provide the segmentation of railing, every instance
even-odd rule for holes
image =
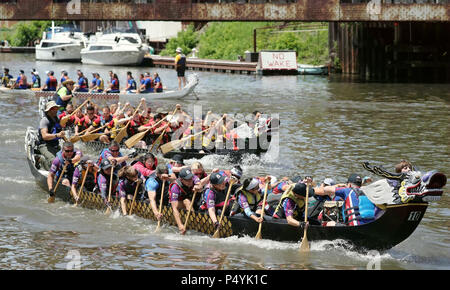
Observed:
[[[351,4],[364,3],[368,3],[372,1],[384,4],[446,4],[450,3],[450,0],[380,0],[376,1],[370,0],[340,0],[340,3]]]

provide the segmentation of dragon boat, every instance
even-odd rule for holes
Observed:
[[[447,179],[445,175],[434,171],[425,173],[415,172],[407,176],[392,176],[379,171],[377,167],[370,167],[366,164],[365,168],[382,176],[386,175],[390,178],[402,178],[401,199],[395,198],[396,194],[387,179],[382,179],[362,188],[367,197],[380,209],[372,222],[356,226],[336,226],[332,227],[314,223],[314,217],[309,217],[310,224],[308,228],[307,235],[309,241],[330,240],[342,240],[348,242],[358,250],[365,251],[374,249],[382,251],[390,249],[408,238],[414,231],[420,223],[425,213],[430,201],[436,201],[441,198]],[[288,225],[285,219],[272,219],[268,216],[262,225],[262,238],[272,240],[288,242],[297,242],[302,239],[304,227],[303,222],[299,228]],[[29,126],[25,138],[25,149],[30,170],[39,186],[48,192],[47,181],[48,172],[39,167],[39,152],[37,148],[37,131]],[[258,231],[258,224],[243,215],[225,216],[219,233],[220,237],[241,236],[254,236]],[[209,235],[213,235],[215,229],[207,213],[194,212],[190,216],[186,229]],[[101,196],[92,192],[82,191],[78,202],[82,207],[103,210],[107,208]],[[142,218],[157,221],[148,202],[137,201],[133,208],[133,214]],[[161,223],[172,226],[177,226],[170,206],[166,205],[162,211],[163,217]],[[56,197],[68,202],[73,202],[69,189],[64,186],[59,186],[55,194]],[[119,208],[119,202],[116,198],[111,201],[111,206],[114,211]],[[183,210],[180,212],[182,221],[185,222],[187,212]],[[127,211],[131,208],[133,202],[127,201]]]
[[[107,100],[124,102],[129,102],[131,105],[139,102],[142,97],[148,100],[169,99],[181,99],[193,93],[196,98],[197,98],[194,91],[199,82],[198,74],[190,74],[187,78],[186,86],[179,90],[165,90],[160,93],[132,93],[128,94],[120,93],[98,93],[78,92],[74,92],[73,95],[81,100],[84,100],[90,97],[93,100]],[[20,89],[0,88],[0,94],[5,94],[25,96],[34,96],[41,98],[51,97],[55,95],[56,91],[42,91],[34,89],[26,89],[24,90]]]

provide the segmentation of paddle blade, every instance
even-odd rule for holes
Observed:
[[[135,145],[146,135],[147,131],[145,131],[136,134],[129,138],[124,142],[127,147],[127,148],[131,148]]]
[[[257,234],[256,233],[255,239],[259,239],[258,240],[262,238],[262,222],[261,224],[260,222],[259,227]]]
[[[60,121],[60,125],[63,127],[65,127],[66,123],[67,123],[71,116],[69,114],[68,116],[64,116]]]
[[[172,141],[165,144],[160,147],[162,153],[165,154],[171,151],[175,150],[179,148],[183,145],[184,141],[185,140],[174,140],[176,141]]]
[[[157,226],[157,227],[154,232],[156,233],[160,231],[160,222],[161,222],[159,219]]]
[[[120,132],[119,132],[114,140],[115,141],[119,143],[123,140],[122,139],[126,137],[127,135],[127,127],[125,127],[121,129]]]
[[[217,229],[212,237],[213,238],[219,238],[220,236],[219,229]]]
[[[305,235],[302,240],[299,250],[300,252],[305,253],[310,251],[310,248],[308,240],[306,236],[307,235]]]
[[[47,201],[49,202],[47,203],[54,203],[55,201],[55,196],[53,195],[49,197]]]
[[[97,133],[95,134],[91,134],[85,135],[80,137],[83,142],[88,142],[92,141],[96,139],[102,135],[101,133]]]
[[[74,136],[70,137],[69,141],[72,143],[74,143],[78,142],[81,138],[80,136]]]

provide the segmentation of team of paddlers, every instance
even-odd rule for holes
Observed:
[[[264,220],[261,215],[277,219],[286,219],[289,225],[300,227],[308,195],[321,202],[330,201],[341,204],[339,218],[330,219],[325,207],[317,214],[317,221],[324,226],[355,226],[373,221],[379,210],[364,194],[360,188],[365,181],[359,174],[351,174],[345,184],[336,184],[330,177],[316,187],[311,177],[302,178],[298,175],[279,179],[273,176],[255,176],[244,179],[242,169],[239,165],[230,169],[216,168],[207,174],[199,161],[185,166],[182,155],[174,155],[166,165],[152,153],[154,148],[159,148],[171,143],[169,136],[189,147],[199,140],[200,150],[207,150],[209,143],[225,142],[239,138],[233,130],[236,121],[226,116],[212,118],[210,112],[200,118],[192,118],[177,104],[173,112],[159,109],[153,114],[143,98],[136,109],[127,104],[122,107],[120,103],[100,108],[88,99],[75,109],[71,103],[72,82],[64,81],[63,88],[55,96],[55,101],[48,101],[39,128],[39,152],[42,157],[41,166],[48,170],[48,189],[52,194],[57,180],[64,186],[70,187],[72,196],[77,200],[80,187],[101,195],[108,206],[114,197],[120,200],[121,214],[128,215],[126,203],[131,199],[150,203],[153,212],[160,221],[161,213],[158,209],[160,203],[171,206],[181,234],[187,231],[180,218],[180,209],[189,209],[192,202],[194,210],[207,212],[214,226],[221,227],[217,214],[233,215],[241,214],[261,224]],[[81,149],[76,149],[74,144],[80,140],[91,141],[97,138],[108,146],[95,157],[83,156]],[[245,124],[255,136],[270,130],[270,120],[257,111],[253,112],[253,121]],[[149,149],[147,154],[139,155],[134,151],[125,155],[123,143],[129,148],[137,147]],[[64,130],[74,132],[69,139]],[[60,148],[61,137],[66,140]],[[183,127],[187,122],[189,126]]]
[[[154,72],[152,77],[150,72],[141,73],[137,83],[130,71],[127,72],[127,81],[126,86],[121,89],[118,75],[112,71],[108,72],[110,79],[107,85],[98,72],[93,72],[91,81],[90,82],[81,70],[77,70],[77,80],[73,82],[73,92],[106,93],[139,93],[141,94],[157,92],[163,92],[163,85],[160,77],[158,73]],[[31,89],[45,91],[56,91],[61,88],[66,81],[70,79],[67,71],[61,70],[61,77],[59,83],[54,71],[45,71],[46,77],[45,82],[41,82],[41,78],[38,71],[31,69],[31,82],[28,82],[27,76],[23,70],[19,70],[19,75],[15,79],[10,73],[8,68],[4,68],[3,72],[0,76],[1,82],[1,86],[20,90]]]

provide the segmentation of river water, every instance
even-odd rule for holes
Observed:
[[[38,122],[37,99],[1,94],[0,99],[0,217],[0,269],[66,269],[80,255],[79,261],[82,269],[299,269],[364,269],[375,260],[381,269],[450,269],[450,196],[450,185],[445,186],[444,198],[430,205],[420,225],[408,239],[385,253],[360,254],[341,246],[339,241],[311,242],[311,254],[305,261],[298,251],[299,243],[287,243],[264,240],[256,241],[253,237],[214,239],[195,232],[188,232],[186,236],[179,236],[177,228],[166,226],[157,234],[153,233],[157,223],[136,217],[106,216],[98,211],[72,207],[61,201],[51,204],[46,203],[46,192],[37,186],[28,168],[24,148],[24,137],[27,126],[37,127]],[[181,102],[185,108],[200,104],[205,111],[248,114],[256,110],[280,115],[281,125],[279,147],[269,156],[248,156],[242,162],[245,176],[270,174],[278,177],[311,174],[317,182],[328,176],[343,182],[349,174],[354,172],[375,177],[363,169],[359,163],[366,160],[391,169],[401,158],[410,160],[424,171],[435,169],[450,175],[450,84],[396,84],[351,82],[339,79],[314,76],[274,76],[268,77],[202,72],[197,72],[201,81],[195,91],[200,100],[189,99]],[[33,54],[0,54],[0,65],[10,68],[12,75],[17,77],[19,69],[24,69],[29,77],[30,68],[36,68],[43,75],[46,70],[53,69],[58,77],[62,68],[74,79],[76,69],[81,68],[90,79],[92,71],[97,71],[106,79],[111,68],[70,63],[36,62]],[[152,68],[151,72],[158,71],[165,86],[172,88],[178,86],[174,70]],[[231,168],[232,163],[217,156],[210,156],[201,160],[206,168]],[[120,68],[115,69],[124,84],[127,69],[136,75],[149,69],[142,67]],[[178,101],[149,102],[149,106],[171,108]]]

